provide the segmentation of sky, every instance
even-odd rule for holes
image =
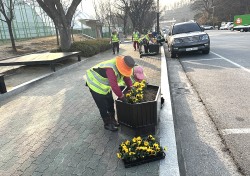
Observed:
[[[82,2],[78,7],[82,12],[83,10],[84,14],[89,15],[87,16],[94,17],[95,15],[95,13],[93,5],[93,0],[82,0]],[[169,5],[171,5],[175,3],[175,2],[182,1],[180,0],[159,0],[160,6]]]

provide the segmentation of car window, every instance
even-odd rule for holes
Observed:
[[[173,29],[172,34],[175,35],[173,34],[187,33],[197,31],[201,31],[201,28],[195,23],[183,23],[185,24],[180,24],[173,26]]]

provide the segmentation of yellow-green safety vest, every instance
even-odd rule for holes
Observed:
[[[86,75],[86,81],[89,88],[95,92],[99,94],[105,95],[109,93],[111,90],[111,86],[110,86],[108,78],[105,78],[98,74],[94,69],[97,68],[112,68],[117,78],[117,82],[121,82],[122,81],[124,76],[120,74],[116,66],[116,58],[106,61],[100,63],[87,70]],[[123,57],[121,56],[116,56],[119,57]]]
[[[138,32],[134,32],[133,35],[133,41],[138,41],[139,39],[139,33]]]
[[[123,79],[119,81],[118,84],[120,86],[126,86],[126,85]],[[134,77],[134,76],[133,72],[130,78],[132,82],[133,85],[136,81]],[[133,67],[133,71],[134,73],[134,69]]]
[[[150,40],[148,36],[149,35],[144,35],[143,37],[139,38],[138,43],[139,41],[139,43],[143,41],[144,37],[148,42]]]
[[[112,34],[111,39],[112,37],[112,42],[119,42],[119,39],[117,34]]]

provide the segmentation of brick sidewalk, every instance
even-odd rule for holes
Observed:
[[[83,76],[88,68],[100,62],[114,57],[111,51],[109,51],[90,58],[81,62],[78,66],[53,75],[36,84],[25,91],[4,100],[0,104],[0,146],[1,150],[0,155],[0,175],[85,175],[110,176],[115,175],[119,176],[126,175],[159,175],[159,168],[160,162],[158,161],[131,168],[125,169],[122,161],[117,158],[118,145],[128,137],[119,132],[117,133],[105,130],[100,115],[88,89],[84,84]],[[134,51],[131,43],[122,44],[120,53],[124,55],[130,55],[135,58],[137,63],[143,66],[149,83],[155,85],[160,85],[161,63],[160,56],[139,58],[139,53]]]

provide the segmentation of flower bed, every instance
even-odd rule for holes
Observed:
[[[160,93],[160,86],[148,85],[144,88],[143,93],[143,98],[140,100],[137,99],[141,97],[141,96],[139,92],[139,96],[135,97],[135,102],[131,103],[125,103],[121,101],[117,100],[116,101],[116,109],[118,122],[121,124],[121,131],[128,134],[128,135],[135,136],[146,136],[150,134],[155,134],[156,128],[156,126],[158,122],[158,118],[161,105],[160,98],[161,100]],[[122,91],[126,94],[126,90]],[[130,100],[127,101],[130,102]]]
[[[119,145],[119,153],[117,153],[117,157],[123,160],[125,167],[126,168],[135,166],[158,160],[163,159],[165,158],[165,154],[162,147],[159,144],[152,135],[147,136],[149,137],[143,138],[139,137],[135,137],[131,140],[127,140],[123,142]]]

